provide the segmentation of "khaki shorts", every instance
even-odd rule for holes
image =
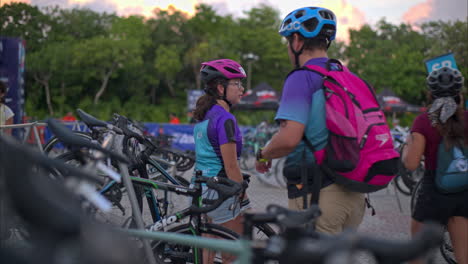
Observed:
[[[336,234],[341,232],[345,229],[356,229],[360,224],[362,222],[365,210],[365,195],[362,193],[352,192],[336,184],[332,184],[320,190],[319,204],[322,214],[317,220],[316,226],[316,230],[323,233],[332,234]],[[303,210],[303,196],[293,199],[289,199],[288,203],[289,209],[298,210]],[[310,193],[308,196],[308,203],[310,203],[311,195]]]

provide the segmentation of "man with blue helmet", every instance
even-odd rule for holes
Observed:
[[[316,65],[325,68],[328,61],[327,51],[331,43],[335,39],[337,22],[334,13],[328,9],[317,7],[304,7],[293,11],[285,17],[278,32],[288,40],[288,55],[296,70],[292,71],[287,77],[284,84],[280,105],[275,119],[280,122],[280,129],[272,138],[269,144],[258,152],[256,165],[257,171],[263,173],[269,170],[271,163],[271,159],[287,156],[283,172],[287,180],[287,184],[289,203],[291,209],[301,210],[307,207],[312,195],[318,202],[323,214],[317,220],[316,227],[318,231],[332,234],[341,232],[344,228],[357,228],[362,221],[365,209],[365,199],[363,194],[354,192],[334,183],[332,179],[320,173],[319,169],[313,169],[314,173],[308,173],[309,177],[305,181],[302,177],[303,164],[316,164],[315,157],[303,138],[306,137],[316,152],[325,148],[328,137],[328,131],[326,127],[325,104],[325,99],[322,87],[322,77],[317,73],[300,69],[306,65]],[[314,186],[311,182],[319,178],[319,183]],[[331,65],[332,70],[336,67]]]

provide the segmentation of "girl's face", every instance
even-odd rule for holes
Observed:
[[[226,96],[228,101],[233,105],[237,104],[239,103],[244,92],[244,88],[241,79],[229,79],[228,82],[226,92],[227,92]]]

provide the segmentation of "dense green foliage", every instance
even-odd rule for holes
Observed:
[[[138,16],[120,17],[113,14],[97,13],[88,9],[66,9],[52,8],[42,9],[22,3],[4,4],[0,9],[1,35],[26,39],[26,111],[28,115],[41,119],[50,116],[59,117],[79,106],[102,119],[108,119],[112,112],[118,112],[138,120],[153,122],[167,122],[169,112],[178,113],[184,122],[187,90],[201,88],[198,72],[201,62],[218,58],[229,58],[240,61],[247,69],[248,62],[242,56],[251,52],[259,56],[258,60],[251,63],[252,77],[252,87],[265,81],[280,92],[283,79],[291,69],[285,42],[277,32],[281,19],[277,10],[265,5],[247,11],[242,18],[218,15],[209,5],[199,5],[194,16],[190,17],[175,9],[163,10],[155,9],[153,17],[147,18]],[[328,54],[342,60],[354,71],[370,82],[379,91],[385,87],[390,88],[406,100],[415,104],[424,104],[426,99],[424,80],[426,74],[423,60],[452,51],[464,76],[468,76],[468,22],[432,22],[422,25],[421,30],[414,30],[409,24],[393,25],[383,20],[372,26],[366,25],[358,30],[351,30],[349,43],[334,42]],[[240,124],[250,124],[273,117],[274,112],[243,113],[238,111]]]

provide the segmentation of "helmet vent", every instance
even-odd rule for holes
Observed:
[[[312,18],[302,23],[304,28],[308,31],[311,32],[315,30],[319,22],[317,18]]]
[[[224,69],[232,73],[238,74],[240,72],[230,67],[224,67]]]
[[[330,20],[335,20],[333,14],[329,12],[322,10],[323,11],[319,11],[320,16],[325,19]]]
[[[294,14],[296,15],[294,15],[296,19],[298,19],[303,16],[304,16],[305,10],[303,9],[301,10],[299,10],[299,11]]]

